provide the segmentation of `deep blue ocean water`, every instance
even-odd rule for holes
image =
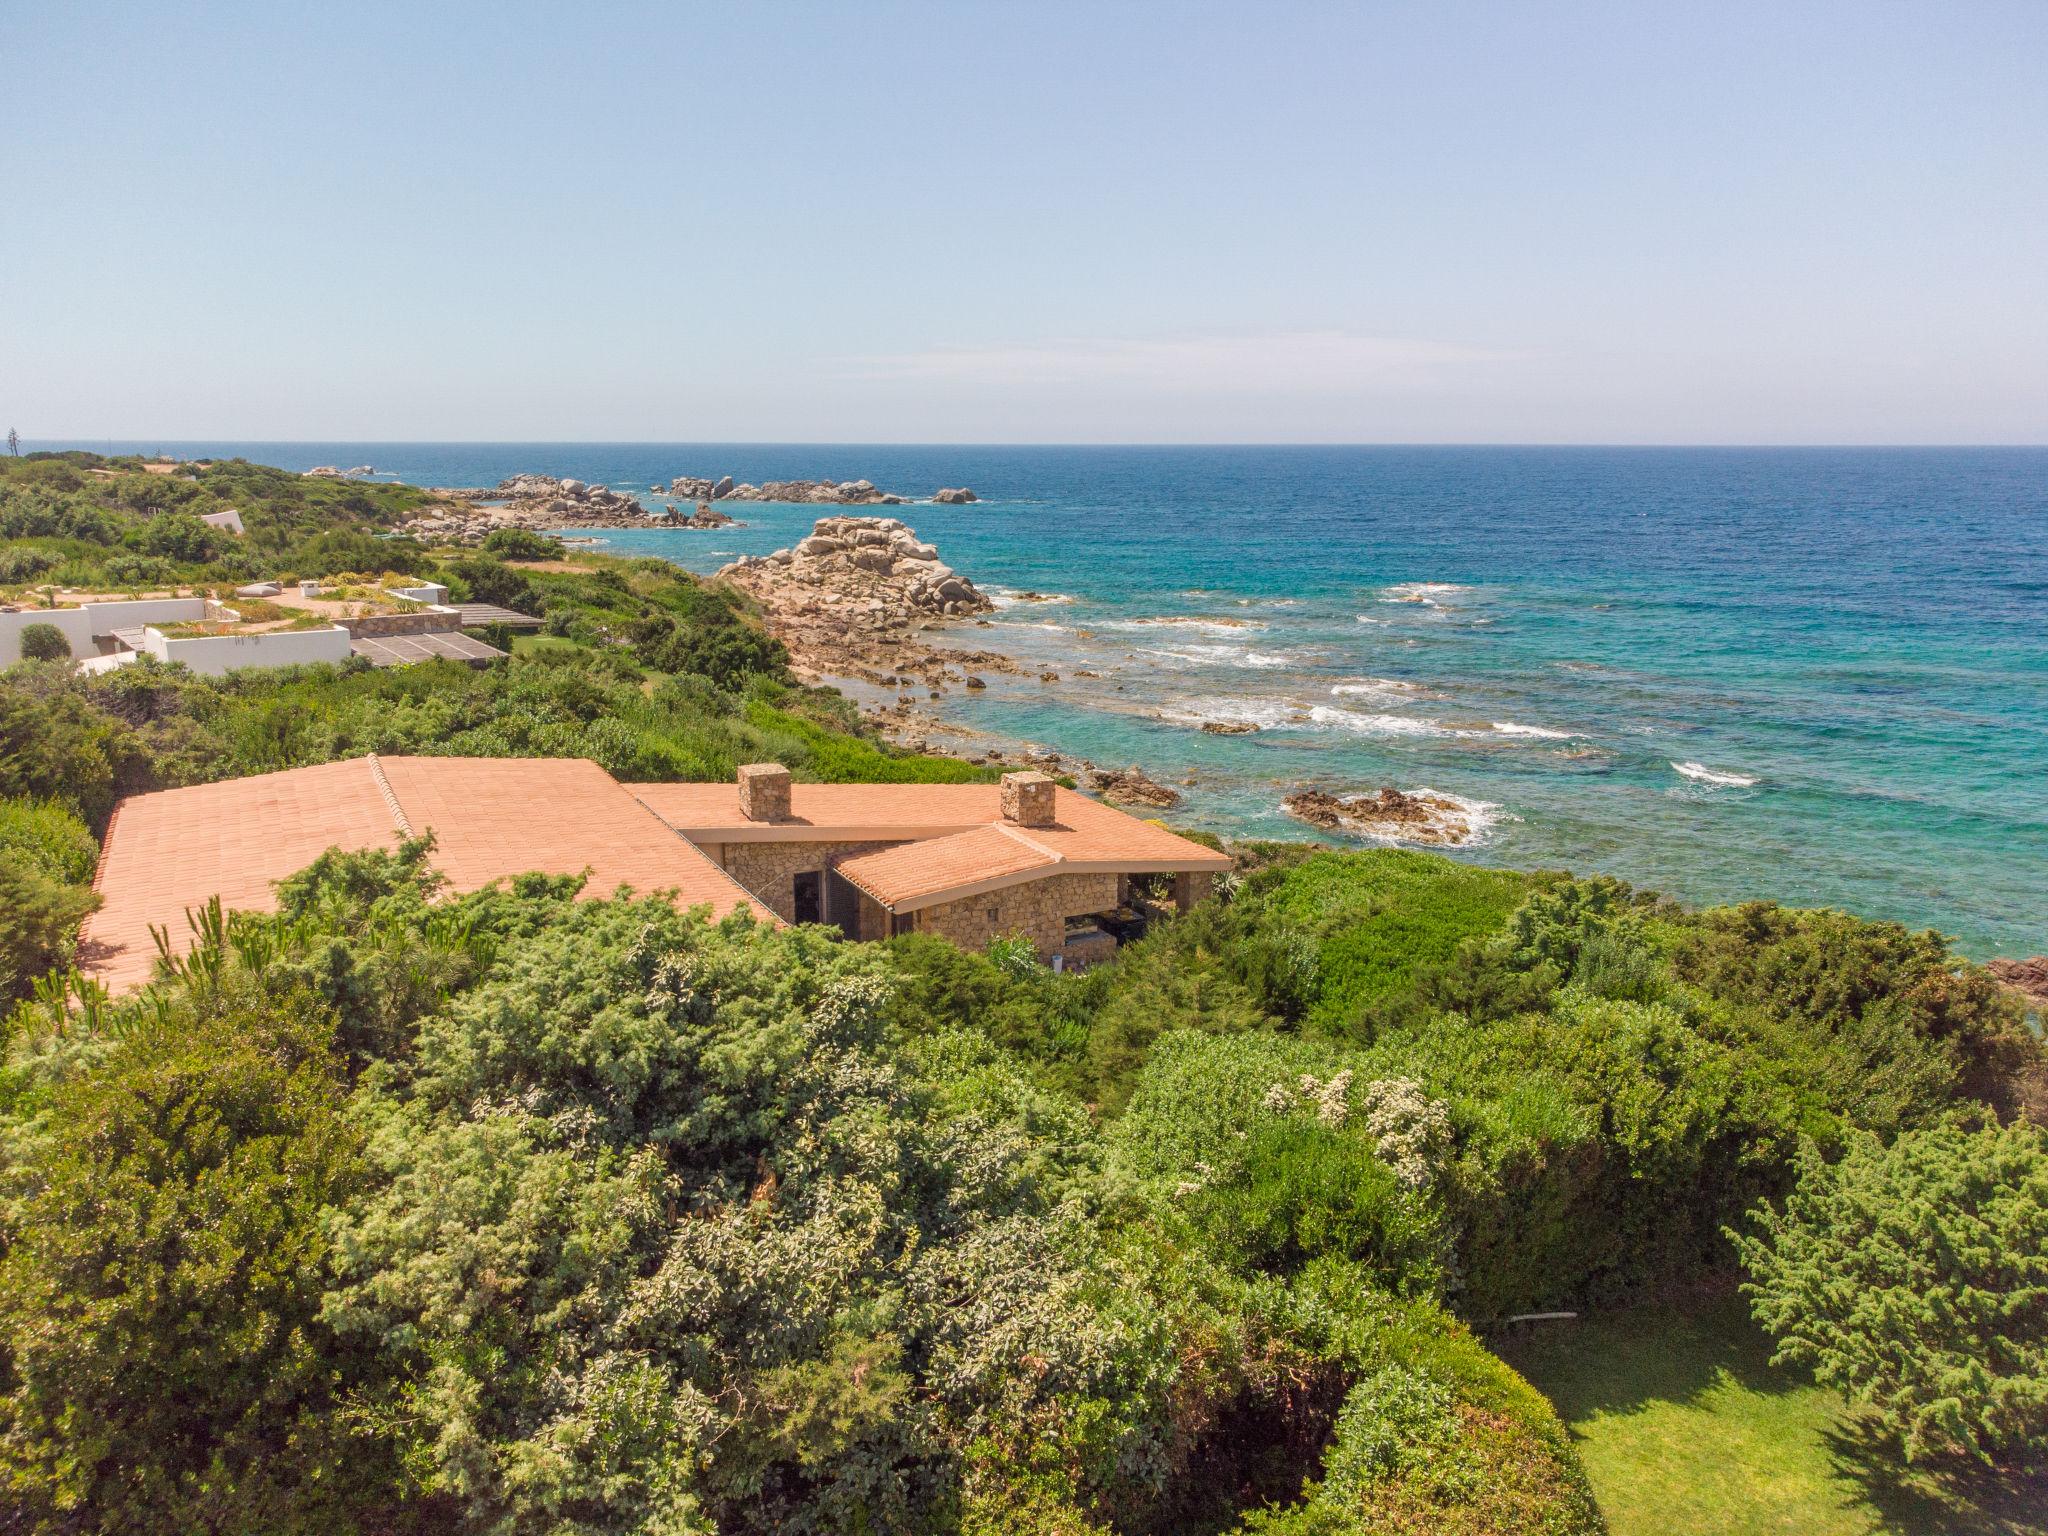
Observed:
[[[1429,788],[1476,803],[1488,828],[1468,859],[1616,874],[1694,902],[1765,896],[1939,927],[1976,955],[2048,952],[2048,450],[884,447],[771,445],[448,445],[362,444],[79,444],[232,455],[290,467],[365,464],[414,484],[487,485],[520,470],[572,476],[638,491],[680,473],[762,479],[864,477],[907,496],[967,484],[985,499],[971,507],[906,506],[898,513],[985,589],[1056,595],[1052,602],[1006,599],[993,627],[961,635],[1062,673],[1058,684],[1004,678],[938,706],[961,725],[1110,764],[1137,763],[1186,791],[1186,818],[1239,834],[1303,835],[1277,808],[1288,786]],[[612,552],[660,554],[698,572],[791,543],[824,508],[733,506],[745,529],[603,533]],[[1202,721],[1259,724],[1254,735],[1208,735]]]

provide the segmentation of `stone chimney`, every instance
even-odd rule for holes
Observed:
[[[1055,780],[1042,773],[1026,771],[1003,774],[1001,781],[1001,810],[1005,821],[1024,827],[1045,827],[1055,824]]]
[[[741,813],[754,822],[774,822],[788,819],[791,814],[791,782],[789,770],[783,764],[745,764],[736,771]]]

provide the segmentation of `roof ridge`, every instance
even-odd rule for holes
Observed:
[[[366,756],[374,781],[381,794],[392,817],[396,828],[404,838],[411,839],[415,834],[408,816],[386,774],[377,754],[373,752]]]
[[[1066,863],[1065,855],[1030,837],[1025,833],[1009,823],[999,821],[988,824],[1001,833],[1045,856],[1054,863]]]

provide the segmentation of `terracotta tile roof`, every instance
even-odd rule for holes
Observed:
[[[1003,823],[998,785],[792,785],[791,818],[773,823],[752,822],[740,813],[736,787],[730,783],[627,784],[655,813],[694,841],[880,840],[935,837]],[[1230,858],[1074,791],[1056,790],[1054,826],[1018,829],[1069,863],[1111,865],[1134,872],[1229,869]]]
[[[104,907],[87,921],[81,939],[81,967],[118,992],[146,982],[156,959],[149,925],[165,926],[180,949],[190,946],[186,910],[200,908],[216,893],[231,910],[274,911],[273,884],[309,864],[331,845],[350,850],[393,846],[399,834],[368,759],[358,759],[127,798],[119,805],[106,833],[96,887],[104,896]]]
[[[606,897],[623,882],[642,894],[673,888],[684,906],[709,902],[718,916],[741,905],[772,922],[769,911],[590,762],[565,759],[364,758],[127,798],[109,824],[96,885],[106,902],[82,933],[80,966],[117,992],[146,982],[156,960],[150,925],[165,926],[181,949],[192,939],[186,915],[217,893],[230,910],[274,911],[274,883],[303,868],[331,845],[350,850],[394,846],[404,832],[436,832],[435,862],[458,894],[524,872],[592,873],[584,894]]]
[[[839,859],[831,866],[842,876],[892,910],[905,910],[944,895],[961,895],[978,888],[992,889],[1058,870],[1060,856],[1034,840],[1033,833],[996,824],[941,837],[903,843],[890,848]]]
[[[585,894],[607,897],[623,882],[642,895],[674,888],[684,906],[709,903],[717,916],[743,904],[765,919],[771,916],[751,895],[625,791],[595,763],[580,759],[489,759],[416,757],[379,759],[415,835],[434,830],[437,843],[433,861],[457,891],[468,891],[519,872],[571,873],[592,870]]]
[[[720,832],[765,833],[782,839],[873,827],[922,831],[927,835],[943,829],[962,830],[1000,819],[999,786],[974,784],[792,784],[790,819],[766,827],[743,816],[736,785],[732,782],[628,784],[624,786],[685,835],[718,842]]]

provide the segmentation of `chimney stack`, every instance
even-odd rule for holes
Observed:
[[[1003,774],[1001,781],[1001,809],[1004,820],[1023,827],[1045,827],[1055,824],[1055,780],[1042,773],[1026,771]]]
[[[791,814],[791,781],[789,771],[785,766],[773,763],[744,765],[737,770],[737,784],[742,815],[757,822],[775,822],[788,819]]]

